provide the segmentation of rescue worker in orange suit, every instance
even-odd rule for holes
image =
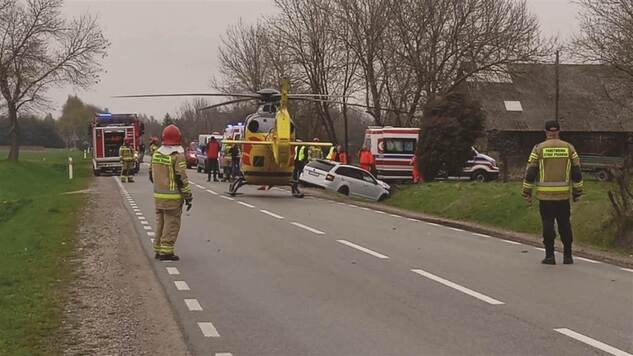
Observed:
[[[359,157],[360,167],[368,171],[371,171],[374,163],[374,158],[371,152],[367,147],[368,146],[364,146],[359,152]]]
[[[119,154],[120,160],[122,164],[121,173],[121,182],[134,182],[133,175],[134,164],[135,156],[135,152],[132,146],[133,140],[129,138],[125,138],[123,146],[122,144],[119,149]]]
[[[536,189],[536,196],[539,201],[539,208],[542,221],[543,235],[543,241],[545,249],[545,258],[541,263],[551,265],[555,265],[554,242],[556,234],[554,227],[556,222],[564,249],[563,264],[573,264],[572,247],[573,238],[570,220],[570,197],[574,202],[579,200],[583,193],[583,182],[579,157],[573,145],[560,139],[560,127],[558,121],[548,121],[545,126],[546,140],[536,145],[533,149],[528,160],[522,194],[523,198],[531,203],[533,190]]]
[[[219,164],[218,159],[220,148],[220,143],[216,139],[216,138],[212,136],[207,144],[206,150],[207,158],[207,172],[208,176],[207,181],[210,182],[212,174],[214,182],[218,182]]]
[[[341,145],[337,145],[336,152],[337,152],[334,160],[341,163],[342,164],[349,164],[349,159],[348,154]]]
[[[412,179],[415,184],[419,183],[422,179],[419,168],[417,162],[417,155],[414,155],[410,162],[412,166]]]
[[[183,203],[187,205],[187,210],[191,209],[193,197],[186,172],[187,164],[184,155],[184,150],[181,145],[181,133],[177,126],[171,124],[164,129],[162,135],[162,144],[156,151],[152,157],[149,174],[149,178],[154,187],[154,196],[156,215],[156,233],[153,246],[155,253],[155,258],[162,260],[169,260],[176,261],[180,258],[175,254],[175,245],[180,228]]]

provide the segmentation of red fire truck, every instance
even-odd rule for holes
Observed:
[[[97,113],[91,125],[93,165],[93,171],[96,176],[106,172],[119,173],[122,167],[119,156],[119,149],[126,138],[132,139],[134,149],[137,153],[142,143],[142,136],[144,132],[144,125],[138,118],[137,114],[123,114]],[[138,172],[140,165],[138,155],[135,163],[134,172]]]

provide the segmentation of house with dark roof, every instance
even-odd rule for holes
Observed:
[[[481,74],[470,79],[464,86],[470,97],[479,101],[487,115],[486,131],[488,136],[481,142],[482,149],[486,150],[504,161],[513,168],[522,169],[532,146],[544,139],[544,122],[555,119],[556,95],[556,68],[554,64],[515,64],[503,69],[503,73]],[[559,120],[562,131],[562,138],[572,143],[580,154],[615,156],[622,155],[633,138],[633,95],[631,95],[631,83],[627,83],[613,68],[603,65],[578,65],[560,64],[559,69]]]

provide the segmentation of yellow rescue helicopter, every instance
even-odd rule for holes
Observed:
[[[241,145],[241,153],[240,168],[242,175],[231,183],[229,189],[229,194],[235,196],[242,185],[275,186],[290,186],[294,197],[304,197],[298,188],[298,182],[293,180],[294,158],[294,146],[311,146],[330,147],[333,143],[317,142],[304,143],[295,141],[295,126],[288,111],[288,100],[304,100],[316,102],[335,102],[327,100],[328,96],[317,94],[289,94],[289,84],[287,80],[283,80],[279,91],[272,89],[264,89],[255,93],[225,94],[212,94],[208,93],[192,94],[158,94],[114,96],[118,98],[163,97],[172,96],[228,96],[240,98],[234,100],[212,105],[199,109],[204,110],[226,105],[253,100],[259,100],[260,104],[256,112],[248,116],[245,122],[244,140],[223,140],[222,144],[236,144]]]

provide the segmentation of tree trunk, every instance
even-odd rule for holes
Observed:
[[[17,161],[19,156],[19,129],[18,124],[17,109],[14,103],[8,103],[9,132],[9,137],[10,149],[8,157],[8,161]]]

